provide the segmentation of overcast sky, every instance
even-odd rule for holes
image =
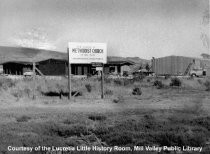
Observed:
[[[23,46],[50,49],[63,52],[66,52],[68,42],[106,42],[108,46],[108,55],[117,56],[137,56],[141,58],[151,59],[153,57],[159,57],[171,55],[194,56],[199,57],[201,53],[209,53],[208,48],[203,44],[202,39],[209,36],[209,24],[203,24],[204,11],[209,9],[209,0],[0,0],[0,45],[5,46]]]

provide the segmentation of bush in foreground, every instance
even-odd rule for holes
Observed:
[[[140,87],[135,87],[132,92],[133,95],[141,95],[142,93],[142,92]]]
[[[123,81],[119,79],[115,79],[114,82],[115,85],[122,86],[123,85]]]
[[[16,82],[11,79],[7,78],[0,78],[0,89],[2,89],[7,90],[7,89],[15,86],[16,84]]]
[[[123,103],[124,101],[124,100],[123,96],[119,96],[113,99],[114,104],[115,103]]]
[[[90,84],[86,84],[85,86],[88,92],[91,92],[92,90],[92,86]]]
[[[178,87],[182,85],[180,84],[182,84],[180,79],[176,77],[174,78],[172,78],[171,81],[170,86],[178,86]]]
[[[104,94],[107,95],[113,95],[113,91],[109,89],[106,89]]]
[[[17,117],[16,120],[18,122],[28,122],[29,119],[30,121],[31,117],[24,115],[23,116]]]
[[[163,81],[156,80],[153,85],[154,86],[158,88],[156,89],[160,89],[164,87],[163,83],[161,82]]]
[[[106,120],[106,116],[99,114],[92,114],[88,116],[88,118],[94,121],[101,121]]]
[[[206,91],[210,91],[210,81],[208,79],[204,84],[206,88]]]

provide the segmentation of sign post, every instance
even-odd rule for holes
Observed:
[[[67,47],[68,57],[68,92],[69,90],[68,97],[69,101],[71,98],[71,65],[69,55],[69,51]]]
[[[36,73],[35,68],[36,66],[34,61],[33,63],[33,101],[35,98],[35,89],[36,83],[35,79]]]
[[[102,66],[101,75],[101,97],[103,100],[104,96],[104,66]]]
[[[78,42],[69,42],[68,47],[68,51],[69,75],[68,73],[69,79],[68,84],[69,90],[69,94],[71,91],[71,76],[70,78],[71,72],[71,64],[93,64],[93,66],[98,67],[102,67],[101,70],[101,97],[103,100],[104,96],[104,65],[102,65],[107,63],[107,47],[106,43],[98,43],[82,42],[84,43]],[[71,98],[71,94],[70,93],[69,95],[69,99]]]

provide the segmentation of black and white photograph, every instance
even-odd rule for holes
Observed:
[[[0,0],[0,154],[210,154],[210,5],[210,0]]]

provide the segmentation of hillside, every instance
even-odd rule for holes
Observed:
[[[65,53],[58,52],[54,51],[38,49],[29,48],[17,47],[12,47],[0,46],[0,63],[2,63],[10,61],[18,61],[31,62],[35,61],[35,62],[51,58],[62,59],[67,59],[67,57]]]
[[[66,59],[67,61],[67,54],[62,52],[47,50],[30,48],[16,47],[12,47],[0,46],[0,63],[2,63],[10,61],[30,62],[36,61],[34,62],[36,62],[52,58],[57,59]],[[138,65],[146,65],[144,64],[151,62],[148,60],[142,59],[138,57],[119,57],[109,56],[108,59],[108,61],[129,61],[133,62]]]
[[[145,65],[146,63],[150,63],[150,61],[145,59],[142,59],[138,57],[121,57],[113,56],[109,56],[108,58],[108,62],[109,60],[114,61],[128,61],[132,62],[136,65]]]
[[[138,57],[126,57],[126,59],[131,61],[135,63],[136,64],[143,64],[144,65],[148,63],[150,64],[151,62],[151,60],[142,59]]]

